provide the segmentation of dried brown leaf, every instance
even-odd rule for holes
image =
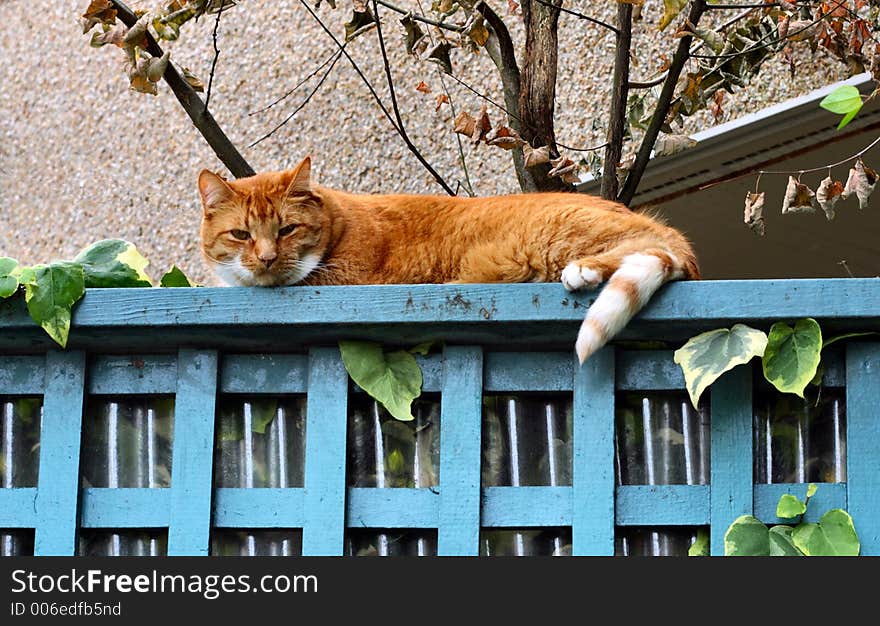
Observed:
[[[104,24],[108,26],[113,26],[116,20],[117,12],[114,6],[110,0],[92,0],[82,16],[83,20],[83,34],[87,33],[97,24]]]
[[[478,19],[475,20],[473,25],[468,32],[468,37],[479,46],[485,46],[485,45],[489,38],[489,32],[484,23],[481,15]]]
[[[416,90],[422,93],[428,94],[431,93],[431,89],[424,81],[420,81],[416,86]]]
[[[438,64],[444,72],[451,75],[453,71],[450,54],[452,44],[447,41],[440,41],[428,51],[427,51],[425,59],[430,62]]]
[[[146,13],[138,19],[134,25],[127,31],[123,39],[123,45],[127,47],[134,47],[147,48],[147,40],[148,26],[151,20],[150,14]]]
[[[416,21],[412,18],[412,13],[409,13],[399,21],[404,26],[405,32],[405,44],[407,53],[413,55],[417,54],[417,49],[420,43],[425,43],[425,33]]]
[[[685,135],[663,135],[658,138],[655,144],[654,151],[655,156],[668,156],[683,151],[696,145],[697,141]]]
[[[545,163],[549,163],[550,159],[549,154],[549,146],[542,146],[538,148],[533,148],[528,144],[524,144],[523,149],[524,161],[525,167],[530,168]]]
[[[462,110],[456,117],[454,121],[454,132],[460,134],[470,137],[474,132],[476,125],[476,119],[467,112]]]
[[[561,156],[557,158],[550,160],[550,164],[554,167],[547,174],[551,177],[558,177],[566,183],[573,184],[580,182],[580,178],[578,174],[580,166],[572,160],[566,157]]]
[[[782,208],[782,214],[794,213],[815,212],[817,205],[814,192],[806,185],[801,183],[794,177],[790,176],[786,190]]]
[[[508,14],[512,16],[519,15],[518,11],[520,7],[520,4],[514,0],[507,0],[508,8]]]
[[[119,47],[123,47],[123,41],[127,29],[124,25],[119,24],[113,27],[103,26],[102,32],[94,32],[90,40],[90,46],[95,47],[101,47],[110,44],[115,45]]]
[[[526,143],[516,131],[506,126],[500,126],[493,129],[487,133],[485,139],[487,144],[507,150],[511,150],[525,145]]]
[[[816,199],[820,208],[824,211],[828,220],[832,220],[835,216],[835,204],[841,199],[844,189],[843,183],[834,180],[829,176],[822,180],[816,192]]]
[[[184,79],[196,92],[204,92],[205,88],[204,83],[187,68],[182,66],[179,68]]]
[[[765,192],[747,192],[745,200],[744,221],[752,231],[760,236],[764,236],[765,232],[765,227],[763,215],[763,210],[765,202]]]
[[[788,30],[787,37],[792,41],[813,41],[820,32],[817,24],[811,20],[791,20],[788,26]]]
[[[492,128],[490,120],[487,111],[487,107],[485,103],[481,107],[480,115],[475,119],[475,126],[470,137],[474,145],[478,144],[487,134]]]
[[[436,106],[435,110],[438,111],[440,110],[443,104],[449,104],[449,97],[445,94],[438,94],[436,97]]]
[[[854,194],[858,199],[860,209],[865,209],[868,205],[868,199],[873,191],[878,179],[878,174],[874,170],[866,166],[860,158],[850,170],[846,185],[841,196],[845,199]]]
[[[351,20],[344,24],[345,32],[345,41],[350,41],[362,34],[370,30],[376,26],[377,22],[375,18],[366,6],[364,11],[358,11],[355,7]]]

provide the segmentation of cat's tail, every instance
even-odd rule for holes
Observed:
[[[581,364],[615,336],[649,300],[654,293],[666,282],[683,278],[700,278],[695,258],[690,250],[683,250],[679,256],[665,250],[653,249],[648,251],[629,254],[623,258],[619,267],[614,271],[594,302],[590,307],[578,333],[575,348]]]

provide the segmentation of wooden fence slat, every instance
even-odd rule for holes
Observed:
[[[854,343],[847,346],[846,359],[846,371],[847,389],[846,395],[847,485],[847,507],[860,538],[862,555],[873,556],[880,555],[880,472],[877,461],[877,443],[880,439],[880,415],[878,399],[880,392],[880,343]]]
[[[348,389],[348,375],[343,365],[338,348],[314,348],[310,351],[307,394],[305,485],[307,508],[303,530],[302,555],[307,556],[338,556],[343,554],[346,487],[346,452]]]
[[[168,556],[182,555],[203,556],[208,554],[210,539],[215,409],[218,374],[218,352],[180,349],[178,359],[178,380],[173,431],[173,443],[170,526],[168,532]]]
[[[481,348],[470,346],[447,346],[444,351],[443,374],[443,386],[441,398],[440,476],[440,526],[438,530],[438,555],[451,556],[476,556],[479,552],[480,510],[482,398],[483,376],[483,354]]]
[[[573,471],[572,544],[573,555],[613,556],[614,552],[615,524],[614,426],[615,422],[615,350],[609,346],[594,354],[581,366],[575,368],[573,407]]]
[[[72,350],[64,352],[53,350],[46,353],[46,374],[40,440],[39,474],[36,503],[37,517],[34,552],[35,556],[70,556],[76,553],[81,440],[86,362],[84,352]]]
[[[726,373],[711,386],[711,434],[710,512],[711,527],[710,554],[724,555],[724,535],[728,527],[736,518],[753,512],[753,446],[752,373],[750,365],[741,365]]]

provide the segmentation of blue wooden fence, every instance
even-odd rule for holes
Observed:
[[[723,376],[711,389],[711,478],[707,485],[617,485],[615,474],[615,397],[622,391],[683,390],[684,381],[669,349],[639,349],[639,344],[609,346],[578,368],[571,349],[578,325],[594,295],[569,295],[557,284],[232,289],[90,290],[75,312],[68,350],[58,350],[29,319],[20,298],[0,304],[0,396],[43,396],[37,486],[0,489],[0,529],[33,529],[35,555],[74,555],[78,533],[84,529],[167,528],[167,550],[170,555],[208,555],[212,528],[301,528],[303,555],[342,555],[346,528],[436,529],[438,555],[477,555],[481,528],[570,527],[573,555],[613,555],[616,527],[709,527],[712,554],[723,554],[723,532],[734,518],[748,512],[774,522],[776,501],[782,492],[804,493],[803,484],[756,484],[753,475],[753,375],[746,365]],[[389,345],[408,345],[432,339],[445,341],[441,354],[420,358],[425,375],[423,391],[441,394],[440,486],[428,488],[376,488],[346,487],[346,438],[350,385],[335,342],[342,338],[379,340]],[[707,282],[669,284],[625,331],[620,340],[667,341],[670,347],[701,331],[742,322],[766,329],[773,321],[811,316],[820,321],[826,334],[880,329],[880,279]],[[307,394],[304,486],[292,488],[217,488],[212,480],[216,399],[223,393]],[[573,418],[571,486],[480,486],[482,394],[498,392],[570,392]],[[172,474],[169,488],[105,488],[80,486],[82,410],[90,395],[175,395]],[[842,506],[854,515],[865,555],[880,555],[880,473],[874,455],[880,429],[880,343],[869,338],[846,344],[844,356],[829,363],[825,384],[845,386],[847,481],[821,485],[813,511]]]

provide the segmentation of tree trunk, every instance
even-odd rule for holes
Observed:
[[[521,5],[526,35],[523,61],[521,65],[519,111],[522,128],[522,137],[534,147],[548,145],[553,156],[558,155],[555,139],[554,122],[554,111],[556,92],[558,45],[558,23],[560,12],[558,8],[563,0],[549,0],[547,4],[534,0],[523,0]],[[571,186],[557,178],[546,176],[551,168],[547,164],[531,168],[531,173],[538,191],[572,190]]]
[[[618,4],[616,50],[608,131],[606,137],[607,145],[605,153],[601,185],[601,196],[608,200],[617,200],[618,190],[617,167],[621,159],[626,120],[630,63],[632,20],[633,4]]]

